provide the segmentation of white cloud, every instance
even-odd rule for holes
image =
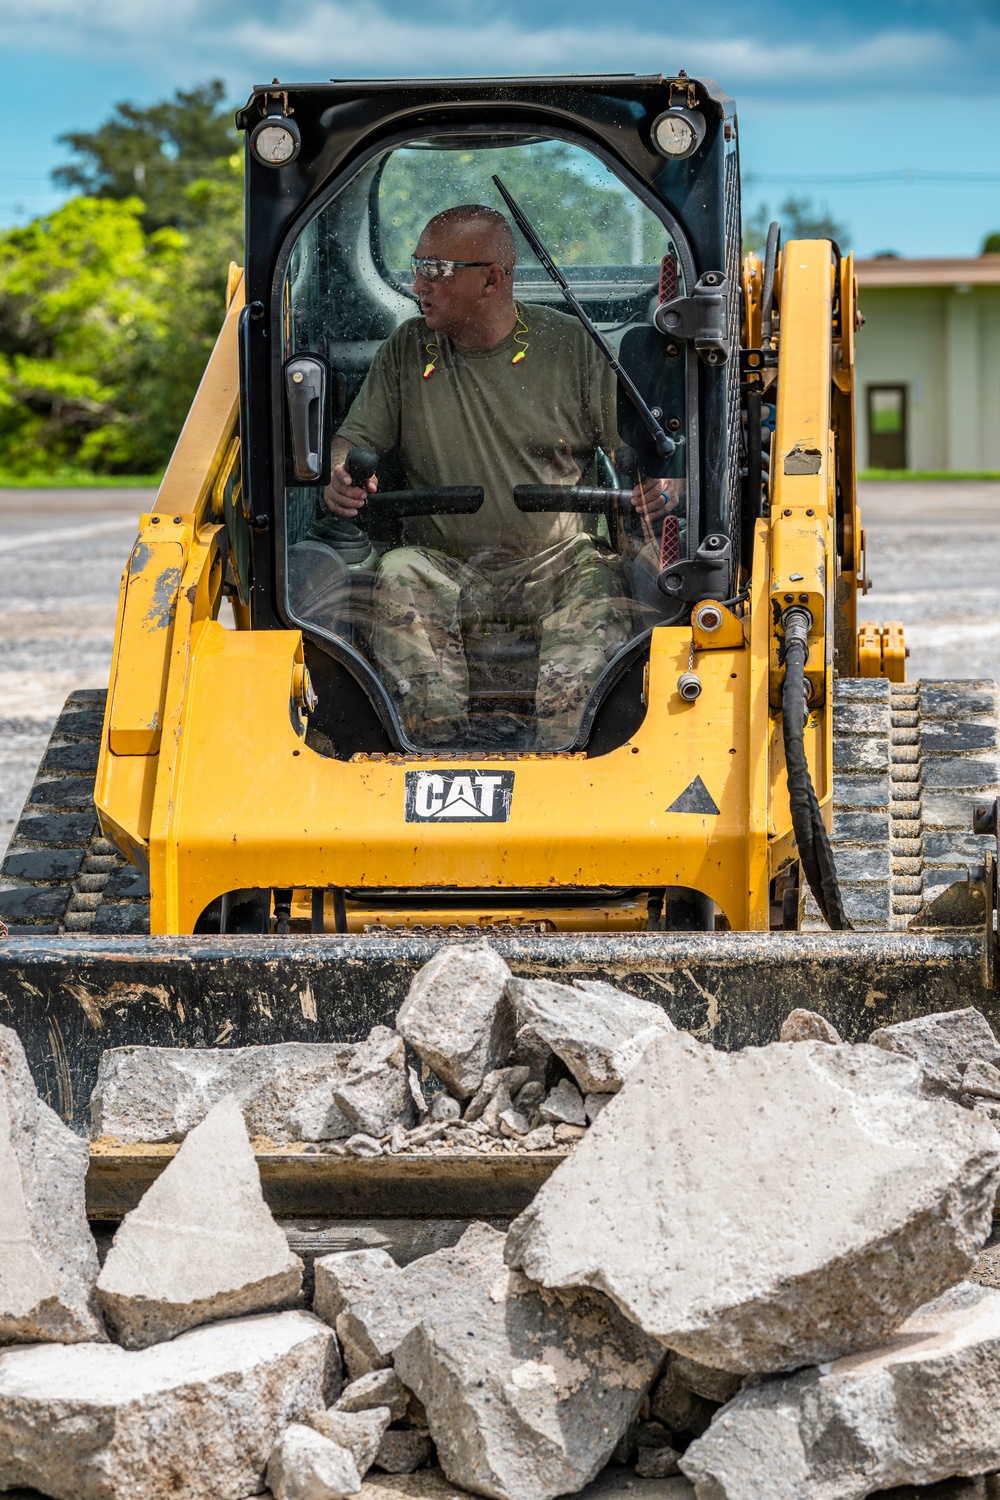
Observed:
[[[895,28],[834,44],[812,34],[780,43],[747,35],[709,36],[694,28],[662,30],[635,25],[525,24],[512,15],[477,26],[465,4],[451,4],[448,16],[410,10],[397,17],[376,0],[318,0],[302,14],[283,7],[273,20],[245,12],[235,21],[204,0],[109,0],[96,9],[90,0],[8,0],[0,20],[0,44],[9,49],[56,46],[78,54],[131,57],[148,72],[178,82],[221,72],[238,94],[250,82],[278,75],[302,81],[338,76],[677,70],[714,77],[737,96],[749,90],[851,97],[857,89],[896,90],[962,64],[964,48],[943,30]],[[990,27],[979,30],[979,55],[1000,53],[1000,30]]]

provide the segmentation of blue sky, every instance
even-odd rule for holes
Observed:
[[[857,0],[823,7],[797,3],[665,5],[662,0],[634,0],[628,6],[601,0],[319,0],[102,0],[4,0],[0,21],[6,104],[14,123],[0,172],[0,226],[18,223],[58,204],[48,174],[66,155],[55,139],[63,131],[97,126],[120,99],[149,103],[214,75],[223,78],[237,103],[256,81],[356,76],[603,71],[686,71],[715,77],[738,100],[747,206],[762,199],[773,206],[790,193],[810,195],[850,227],[850,243],[859,255],[891,249],[907,255],[976,255],[984,234],[1000,226],[1000,0]]]

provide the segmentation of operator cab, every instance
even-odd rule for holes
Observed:
[[[626,740],[643,717],[642,673],[652,629],[685,619],[690,603],[662,588],[665,567],[694,559],[707,531],[733,528],[727,475],[703,475],[703,416],[726,408],[725,371],[705,369],[689,337],[664,334],[653,320],[663,303],[689,304],[700,274],[699,249],[655,178],[665,161],[644,142],[645,174],[579,126],[589,80],[564,81],[564,120],[545,131],[536,108],[482,109],[483,125],[470,124],[470,110],[421,109],[410,126],[359,144],[304,202],[278,239],[270,280],[272,429],[275,457],[273,596],[279,621],[302,630],[320,704],[310,723],[310,744],[337,756],[380,749],[407,753],[600,752]],[[484,352],[432,334],[422,317],[410,262],[427,221],[459,205],[482,205],[509,218],[512,197],[669,439],[664,453],[521,229],[515,227],[514,305],[517,319],[491,411]],[[383,382],[385,350],[406,351],[397,430],[380,423],[380,442],[355,445],[348,461],[352,475],[375,472],[379,487],[352,523],[332,513],[324,498],[331,476],[330,446],[341,431],[350,436]],[[462,441],[461,415],[469,380],[485,402],[476,442]],[[659,513],[632,501],[635,490],[663,480]],[[673,99],[672,84],[659,80],[644,107],[650,117]],[[250,150],[250,224],[254,182],[273,176]],[[250,362],[251,324],[243,340],[244,367]],[[716,106],[711,137],[722,145]]]

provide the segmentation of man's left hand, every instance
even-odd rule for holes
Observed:
[[[676,511],[680,504],[684,479],[648,478],[636,483],[631,496],[631,502],[634,508],[650,522],[661,520],[667,513]]]

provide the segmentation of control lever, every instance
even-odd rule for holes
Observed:
[[[376,554],[365,531],[351,520],[331,514],[323,503],[319,516],[312,529],[312,534],[320,538],[341,555],[347,568],[371,567],[376,559]],[[364,488],[376,470],[379,459],[375,451],[359,446],[350,447],[343,463],[355,487]]]

